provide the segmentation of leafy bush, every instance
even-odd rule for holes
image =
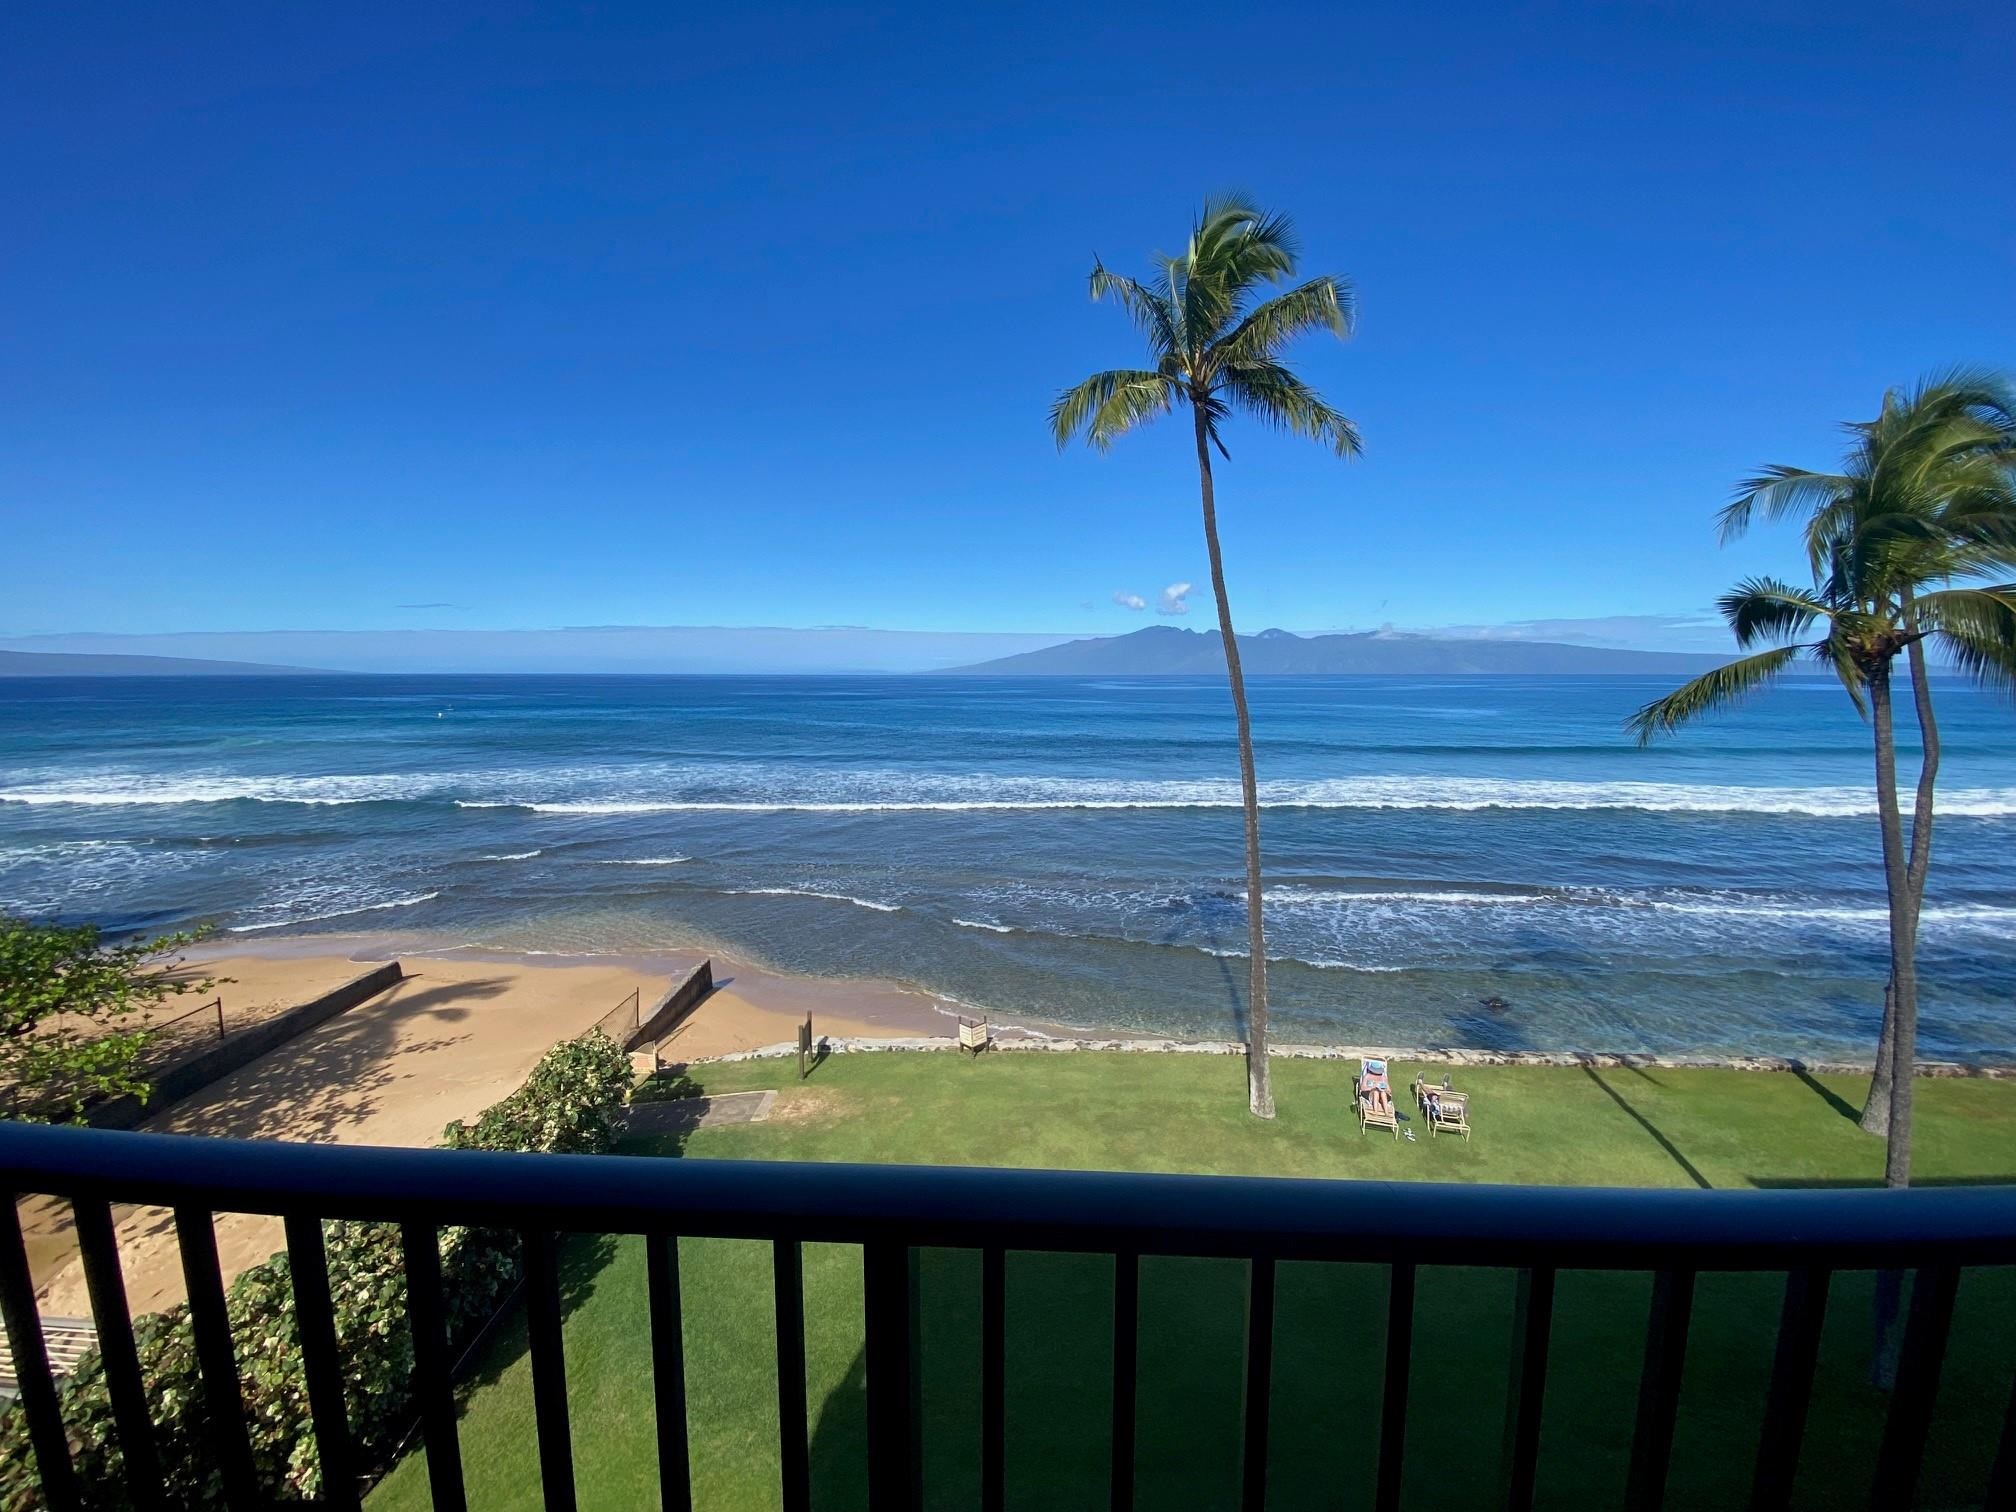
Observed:
[[[604,1153],[613,1146],[614,1132],[609,1115],[621,1105],[634,1076],[626,1053],[597,1030],[550,1050],[518,1090],[487,1109],[472,1127],[458,1120],[446,1126],[443,1143],[449,1148],[570,1153]]]
[[[117,944],[105,944],[96,926],[38,923],[0,913],[0,1085],[8,1089],[6,1116],[39,1122],[73,1121],[98,1099],[127,1093],[144,1101],[150,1093],[144,1058],[157,1033],[148,1027],[148,1015],[180,995],[209,992],[222,980],[187,968],[179,952],[207,937],[206,929]]]
[[[335,1324],[342,1353],[350,1430],[361,1465],[389,1459],[415,1415],[411,1386],[413,1359],[399,1231],[391,1224],[332,1222],[324,1224]],[[321,1478],[299,1344],[289,1259],[282,1253],[246,1270],[231,1284],[226,1297],[255,1465],[262,1487],[283,1499],[308,1501],[320,1494]],[[626,1055],[597,1030],[549,1050],[522,1087],[484,1112],[473,1125],[450,1124],[443,1139],[449,1148],[537,1152],[603,1153],[614,1144],[612,1116],[624,1101],[632,1076]],[[136,1340],[154,1419],[156,1450],[172,1504],[198,1508],[223,1506],[222,1488],[188,1310],[179,1306],[135,1320]],[[466,1348],[520,1279],[518,1236],[508,1231],[449,1227],[439,1235],[451,1352]],[[93,1510],[130,1507],[102,1365],[94,1350],[58,1388],[84,1500]],[[0,1510],[21,1512],[45,1506],[22,1412],[0,1419]]]

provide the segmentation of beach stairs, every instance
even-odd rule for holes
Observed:
[[[40,1320],[52,1375],[59,1379],[74,1372],[84,1356],[98,1347],[95,1325],[88,1319],[43,1316]],[[0,1400],[11,1401],[18,1395],[18,1380],[11,1342],[0,1332]]]

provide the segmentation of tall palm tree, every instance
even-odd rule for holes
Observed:
[[[1917,1010],[1916,942],[1931,843],[1939,741],[1925,646],[1931,640],[1955,667],[1986,685],[2016,690],[2016,584],[1980,581],[2016,567],[2016,394],[1996,375],[1962,371],[1933,378],[1906,392],[1886,394],[1879,417],[1846,427],[1854,440],[1840,473],[1825,474],[1775,465],[1747,482],[1719,519],[1724,541],[1740,536],[1756,516],[1778,519],[1805,511],[1811,591],[1768,578],[1746,579],[1719,602],[1741,649],[1782,641],[1703,676],[1639,710],[1629,723],[1642,743],[1739,699],[1791,669],[1804,653],[1833,671],[1873,729],[1879,823],[1888,906],[1890,961],[1883,1028],[1863,1127],[1887,1134],[1886,1184],[1908,1185]],[[1922,752],[1908,846],[1902,825],[1896,769],[1892,674],[1897,656],[1906,657]],[[1797,640],[1824,624],[1823,638]]]
[[[1093,300],[1112,298],[1126,310],[1147,342],[1150,367],[1101,371],[1059,394],[1050,411],[1051,428],[1060,450],[1079,434],[1103,451],[1118,437],[1178,408],[1187,407],[1192,419],[1208,559],[1236,721],[1244,808],[1250,971],[1248,1014],[1249,1104],[1255,1116],[1273,1117],[1267,1049],[1267,997],[1257,785],[1247,700],[1218,539],[1211,451],[1229,459],[1220,428],[1233,411],[1242,411],[1275,428],[1325,444],[1344,458],[1362,449],[1357,428],[1286,365],[1281,353],[1295,338],[1318,329],[1348,337],[1354,320],[1353,294],[1346,280],[1325,274],[1262,300],[1262,291],[1292,279],[1298,258],[1288,217],[1263,211],[1239,194],[1207,199],[1183,253],[1155,257],[1155,271],[1146,283],[1113,273],[1096,262],[1089,279]]]

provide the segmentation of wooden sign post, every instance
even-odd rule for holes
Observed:
[[[809,1065],[813,1043],[812,1017],[809,1011],[803,1024],[799,1026],[798,1037],[798,1053],[800,1077],[801,1081],[809,1077]]]

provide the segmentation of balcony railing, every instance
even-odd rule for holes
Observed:
[[[877,1511],[916,1506],[920,1452],[912,1378],[913,1250],[934,1246],[981,1252],[981,1505],[1003,1506],[1004,1258],[1009,1250],[1096,1253],[1115,1257],[1112,1505],[1131,1506],[1140,1260],[1145,1256],[1221,1257],[1247,1263],[1242,1489],[1245,1508],[1266,1504],[1276,1265],[1289,1260],[1390,1266],[1374,1507],[1394,1512],[1402,1488],[1417,1270],[1437,1264],[1506,1268],[1518,1273],[1502,1503],[1520,1509],[1533,1503],[1557,1270],[1643,1271],[1654,1276],[1626,1491],[1631,1508],[1658,1508],[1664,1497],[1697,1273],[1781,1271],[1786,1279],[1750,1505],[1788,1506],[1812,1389],[1830,1275],[1845,1270],[1916,1273],[1870,1497],[1874,1508],[1911,1507],[1938,1386],[1961,1268],[2016,1264],[2016,1188],[1727,1192],[1441,1186],[1193,1176],[533,1155],[256,1143],[13,1125],[0,1128],[0,1186],[71,1200],[122,1449],[136,1505],[158,1505],[147,1405],[125,1304],[109,1204],[116,1201],[174,1209],[206,1397],[226,1405],[240,1399],[211,1218],[220,1211],[284,1218],[316,1439],[332,1504],[354,1504],[351,1455],[320,1219],[395,1221],[404,1235],[418,1402],[435,1507],[465,1506],[436,1240],[441,1225],[505,1227],[523,1235],[533,1398],[545,1505],[573,1508],[575,1485],[562,1348],[557,1235],[638,1234],[646,1240],[659,1473],[666,1508],[690,1506],[677,1237],[765,1240],[774,1245],[782,1477],[787,1509],[809,1504],[801,1244],[856,1244],[863,1250],[869,1491]],[[49,1507],[80,1501],[40,1331],[19,1223],[0,1224],[0,1298]],[[230,1504],[261,1506],[242,1420],[214,1424]],[[1985,1498],[1990,1506],[2016,1505],[2016,1399]]]

